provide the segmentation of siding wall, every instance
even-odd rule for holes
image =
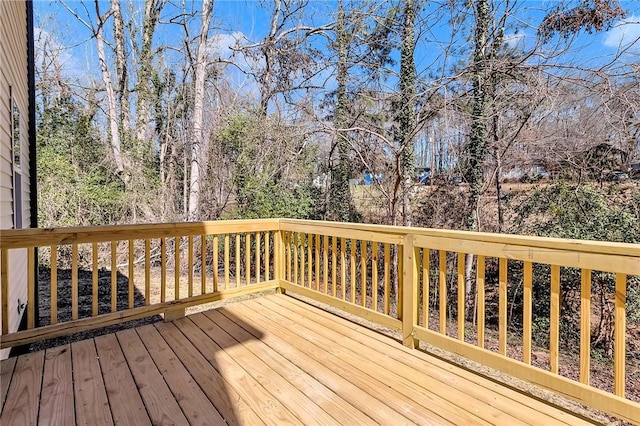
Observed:
[[[0,1],[0,230],[14,228],[13,181],[11,162],[11,110],[9,88],[20,111],[21,161],[22,189],[22,228],[28,228],[30,224],[29,146],[28,139],[29,134],[27,36],[27,15],[25,1]],[[27,300],[26,279],[26,250],[14,250],[9,253],[9,332],[17,331],[23,310],[19,310],[18,299],[22,304]],[[0,355],[0,360],[9,354],[4,350]]]

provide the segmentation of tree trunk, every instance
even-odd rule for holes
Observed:
[[[202,158],[202,147],[204,143],[203,120],[204,122],[204,105],[206,70],[208,64],[207,51],[207,44],[209,27],[213,8],[213,0],[203,0],[203,6],[200,33],[198,37],[198,43],[195,68],[195,88],[193,114],[192,127],[193,135],[191,143],[191,164],[188,209],[187,220],[192,221],[197,220],[199,215],[201,179],[200,178],[200,166]]]
[[[125,41],[124,24],[120,6],[120,0],[111,0],[111,10],[113,11],[114,21],[113,27],[115,46],[116,80],[117,95],[120,111],[120,119],[121,131],[123,135],[128,135],[130,131],[129,99],[128,86],[128,72],[126,56]]]
[[[124,165],[121,152],[121,143],[118,119],[118,114],[115,93],[112,83],[111,74],[108,67],[105,52],[103,30],[105,21],[111,12],[107,12],[104,16],[100,16],[98,1],[96,0],[95,4],[96,12],[98,19],[98,25],[95,34],[99,61],[106,92],[106,98],[108,106],[107,111],[109,126],[109,131],[110,145],[118,175],[124,173]]]

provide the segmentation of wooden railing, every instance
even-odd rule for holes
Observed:
[[[416,347],[419,340],[551,389],[580,402],[632,422],[640,420],[640,404],[628,398],[625,383],[633,379],[627,371],[627,358],[638,364],[640,356],[627,350],[627,289],[640,284],[640,247],[636,245],[344,223],[276,219],[272,220],[216,222],[44,230],[3,231],[0,237],[3,336],[0,347],[4,348],[164,312],[166,319],[183,315],[185,307],[273,288],[306,296],[400,332],[405,346]],[[35,328],[35,307],[28,306],[28,330],[6,334],[8,285],[8,252],[26,249],[29,301],[35,296],[36,247],[41,265],[50,266],[50,281],[40,280],[40,294],[50,295],[49,323]],[[602,390],[591,385],[592,358],[601,353],[591,340],[593,315],[597,309],[612,306],[613,339],[610,386]],[[71,291],[66,317],[57,310],[62,272]],[[570,300],[578,303],[575,338],[571,337],[572,325],[562,320]],[[576,377],[567,377],[566,368],[568,363],[580,365]],[[91,285],[81,288],[81,273],[90,278]],[[567,347],[575,340],[577,352]]]
[[[0,253],[2,277],[2,338],[1,349],[163,313],[167,318],[183,315],[186,307],[277,287],[278,282],[274,273],[274,247],[279,237],[277,220],[214,222],[118,226],[2,231],[0,238]],[[26,251],[27,300],[34,301],[38,290],[40,317],[36,318],[35,303],[27,303],[27,330],[8,334],[9,316],[18,314],[7,308],[12,289],[9,278],[13,271],[9,259],[11,251]],[[40,279],[36,290],[35,263],[49,268],[49,280]],[[41,323],[36,327],[37,318]]]
[[[640,404],[625,397],[625,383],[637,379],[626,371],[627,355],[640,365],[640,353],[627,353],[626,297],[628,284],[638,286],[640,282],[640,249],[638,245],[384,226],[289,220],[279,222],[285,250],[285,271],[280,286],[287,291],[298,293],[401,332],[405,346],[415,347],[422,341],[525,380],[544,386],[585,404],[635,423],[640,422]],[[603,286],[603,280],[613,283],[603,300],[601,293],[595,302],[611,304],[613,308],[613,373],[609,387],[603,390],[590,385],[591,358],[595,355],[591,342],[592,282]],[[572,351],[562,337],[569,335],[571,325],[561,322],[561,306],[567,303],[569,289],[578,293],[574,297],[579,300],[578,353],[574,361]],[[573,379],[561,374],[568,363],[579,365],[579,375]],[[543,304],[549,316],[533,318],[534,308]],[[547,342],[535,342],[534,335],[546,334]],[[516,298],[521,306],[520,316],[513,313]],[[570,284],[577,281],[577,289]]]

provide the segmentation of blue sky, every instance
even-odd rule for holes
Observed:
[[[621,63],[640,63],[640,0],[621,0],[621,4],[628,14],[626,19],[617,23],[610,31],[594,34],[582,34],[577,37],[570,50],[555,61],[589,66],[607,63],[622,51]],[[94,40],[90,39],[90,34],[58,1],[35,1],[36,27],[52,34],[57,43],[64,47],[63,62],[72,75],[79,76],[98,71]],[[270,18],[268,11],[261,8],[259,1],[247,0],[215,0],[214,5],[214,15],[211,35],[212,51],[223,57],[230,55],[230,47],[238,39],[257,41],[267,32]],[[522,12],[513,17],[506,39],[509,44],[525,49],[535,42],[536,28],[545,12],[558,3],[550,0],[520,0]],[[418,72],[440,74],[437,70],[442,67],[443,46],[449,45],[452,29],[444,14],[440,24],[427,29],[418,42],[415,56]],[[314,24],[323,24],[331,21],[336,5],[335,1],[311,0],[309,6]],[[165,25],[157,29],[156,44],[178,44],[183,35],[179,28]],[[461,32],[456,37],[458,50],[468,48]],[[67,1],[68,5],[83,15],[84,11],[79,1]],[[169,5],[162,14],[167,19],[176,12]],[[432,13],[434,2],[428,2],[423,14]],[[187,1],[188,6],[199,8],[200,2]],[[447,59],[450,65],[460,58],[453,55]],[[88,0],[89,12],[94,13],[92,0]],[[193,34],[197,32],[198,21],[193,21]],[[102,13],[108,9],[108,2],[103,2]],[[122,1],[123,9],[126,13],[127,1]],[[143,2],[135,1],[134,6],[141,7]],[[267,0],[263,3],[271,7],[271,2]]]

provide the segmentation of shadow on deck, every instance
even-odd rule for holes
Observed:
[[[165,323],[156,323],[80,341],[2,361],[2,424],[107,424],[123,422],[133,424],[492,424],[587,424],[585,419],[421,352],[409,350],[390,338],[284,295],[273,295],[246,301]]]

